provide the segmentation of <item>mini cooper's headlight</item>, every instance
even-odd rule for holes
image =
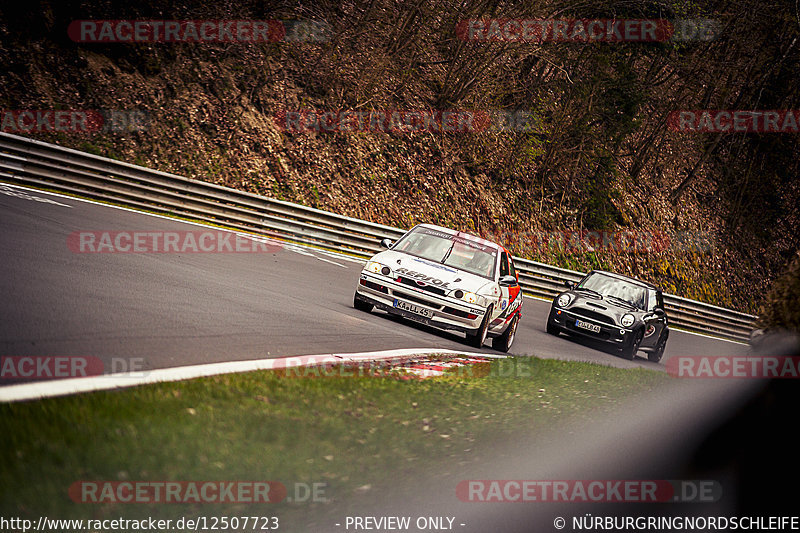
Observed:
[[[565,307],[571,302],[572,298],[571,294],[566,293],[560,295],[557,300],[557,304],[561,307]]]
[[[635,321],[635,317],[631,314],[624,314],[621,319],[620,322],[622,326],[627,327],[631,326],[634,322]]]
[[[388,276],[392,271],[386,266],[378,262],[372,261],[367,261],[367,262],[364,268],[366,270],[373,273],[380,273]]]

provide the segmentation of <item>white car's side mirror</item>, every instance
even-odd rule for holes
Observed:
[[[515,276],[511,275],[507,275],[501,277],[498,282],[501,287],[512,287],[517,285],[517,280]]]

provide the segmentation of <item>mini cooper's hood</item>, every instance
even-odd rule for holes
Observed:
[[[573,309],[578,308],[592,311],[609,317],[614,319],[615,323],[619,324],[623,315],[630,314],[636,318],[636,321],[640,321],[645,311],[633,308],[617,302],[615,300],[582,291],[567,291],[573,297],[566,309]]]
[[[376,261],[385,265],[392,269],[392,276],[401,275],[422,283],[448,290],[459,289],[476,293],[483,287],[492,283],[489,279],[452,267],[404,253],[389,250],[378,253],[370,261]]]

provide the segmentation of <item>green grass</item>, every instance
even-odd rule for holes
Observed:
[[[439,378],[402,380],[395,377],[343,376],[325,377],[311,371],[304,378],[284,371],[250,372],[0,406],[0,516],[79,518],[116,518],[275,514],[286,524],[307,520],[310,512],[330,513],[353,495],[380,500],[382,489],[406,479],[425,479],[427,471],[444,462],[456,468],[490,459],[497,443],[532,434],[543,435],[566,419],[579,423],[612,410],[623,398],[652,389],[670,379],[662,372],[617,369],[592,364],[530,358],[499,360]],[[229,504],[75,504],[69,498],[67,488],[76,480],[145,480],[154,481],[249,480],[282,482],[292,495],[295,483],[324,483],[329,503]]]

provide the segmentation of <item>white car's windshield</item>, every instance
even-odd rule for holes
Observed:
[[[600,273],[594,273],[582,281],[577,287],[577,289],[586,289],[598,293],[602,296],[624,301],[630,305],[642,310],[646,309],[646,290],[640,286],[615,277],[608,276]]]
[[[493,280],[497,255],[497,249],[474,241],[462,234],[451,234],[430,228],[419,227],[406,234],[392,249],[453,267],[474,274]]]

